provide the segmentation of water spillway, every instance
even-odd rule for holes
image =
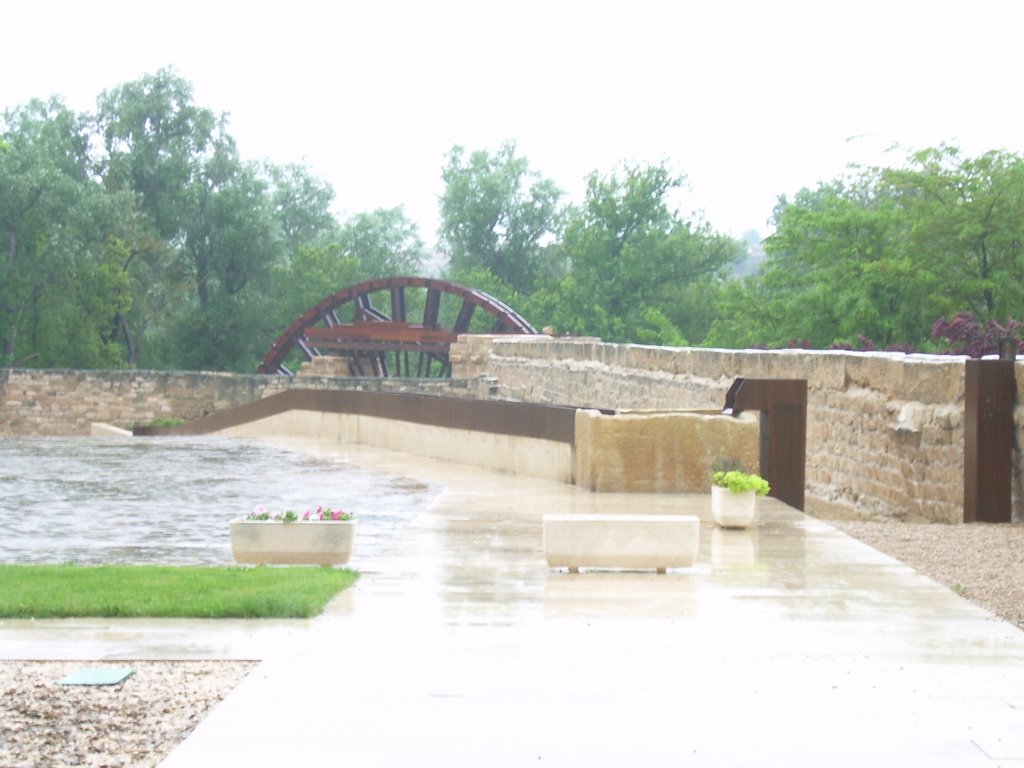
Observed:
[[[291,509],[301,512],[321,504],[357,514],[359,546],[353,565],[383,548],[395,529],[406,524],[436,496],[441,487],[383,474],[338,456],[307,454],[263,441],[211,437],[98,439],[79,437],[7,437],[0,440],[0,563],[86,563],[230,564],[232,560],[228,540],[228,523],[260,504],[272,511]]]

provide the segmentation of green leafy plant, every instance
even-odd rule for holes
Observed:
[[[143,426],[158,427],[174,427],[183,424],[186,420],[179,418],[167,417],[169,418],[156,418],[152,420]]]
[[[272,513],[265,507],[261,505],[254,508],[244,519],[252,521],[272,521],[285,523],[299,521],[315,522],[320,521],[349,521],[354,519],[354,514],[339,509],[335,510],[330,507],[318,506],[315,510],[307,509],[301,514],[293,510],[288,510]]]
[[[752,490],[758,495],[766,495],[770,490],[770,485],[765,479],[754,473],[749,473],[739,470],[719,470],[712,473],[712,481],[713,485],[725,488],[734,493],[738,493]]]

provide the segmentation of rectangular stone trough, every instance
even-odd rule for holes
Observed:
[[[579,568],[655,569],[663,574],[667,568],[688,567],[695,562],[699,546],[699,518],[691,515],[629,515],[597,514],[563,515],[551,514],[543,517],[543,531],[545,558],[550,568],[567,567],[570,572],[578,572]]]

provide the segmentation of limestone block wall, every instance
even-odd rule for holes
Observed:
[[[808,380],[807,511],[817,515],[867,518],[882,517],[960,522],[963,508],[964,359],[959,357],[799,350],[751,351],[652,347],[544,337],[489,337],[461,338],[452,353],[454,377],[476,377],[499,397],[608,409],[657,408],[670,409],[721,408],[730,383],[738,376],[753,378],[799,378]],[[1018,446],[1024,435],[1024,411],[1017,409]],[[1021,493],[1015,494],[1015,519],[1022,519]],[[1015,486],[1022,485],[1019,459]]]
[[[699,412],[631,412],[607,416],[599,411],[582,409],[576,412],[575,427],[576,455],[576,484],[598,492],[709,493],[712,468],[717,460],[732,460],[750,471],[758,471],[759,430],[757,418],[738,418]]]
[[[380,391],[431,393],[472,397],[477,393],[464,383],[444,381],[413,382],[398,380],[363,379],[308,376],[290,377],[201,372],[40,370],[36,369],[0,369],[0,435],[88,435],[91,422],[104,422],[126,428],[161,418],[193,419],[267,397],[292,388],[313,389],[362,389]]]

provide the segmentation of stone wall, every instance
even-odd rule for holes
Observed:
[[[0,435],[88,435],[91,422],[104,422],[126,428],[164,418],[192,419],[266,397],[291,388],[314,389],[366,389],[378,391],[433,393],[472,397],[477,395],[476,382],[382,380],[307,376],[289,377],[219,373],[144,371],[85,371],[18,369],[0,369]]]
[[[808,380],[807,511],[817,515],[864,518],[883,517],[959,522],[963,513],[964,359],[959,357],[799,350],[751,351],[653,347],[602,343],[595,339],[567,340],[544,337],[489,337],[464,337],[452,350],[454,377],[476,377],[500,397],[608,409],[653,408],[680,409],[722,407],[728,387],[735,378],[799,378]],[[1014,520],[1022,519],[1020,459],[1015,470]],[[1016,408],[1018,446],[1024,433],[1024,410]]]
[[[736,377],[807,379],[808,410],[806,510],[822,516],[881,517],[959,522],[963,512],[964,359],[954,357],[851,352],[745,351],[651,347],[602,343],[594,339],[565,340],[546,337],[462,337],[452,349],[453,381],[416,382],[319,376],[285,377],[205,373],[122,371],[60,371],[0,369],[0,435],[88,434],[90,422],[101,421],[125,427],[163,417],[190,419],[274,394],[292,387],[375,389],[519,400],[605,409],[721,409],[727,389]],[[1014,520],[1024,520],[1024,476],[1018,451],[1014,469]],[[1024,408],[1015,410],[1017,446],[1024,440]],[[1018,364],[1018,391],[1024,385]]]
[[[596,410],[580,409],[575,412],[575,483],[583,487],[600,492],[664,493],[710,493],[712,469],[717,461],[734,461],[739,468],[757,472],[759,465],[759,425],[755,415],[734,418],[716,413],[685,411],[631,411],[609,416]]]

